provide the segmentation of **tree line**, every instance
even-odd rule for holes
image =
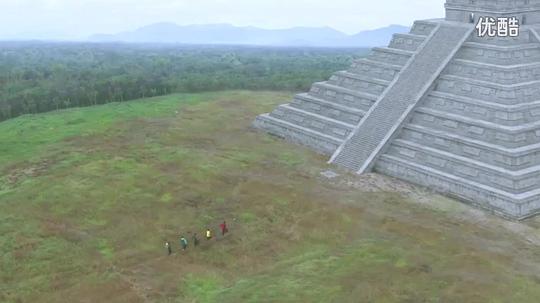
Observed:
[[[347,68],[355,58],[366,55],[367,49],[282,48],[269,48],[222,46],[139,45],[115,44],[16,42],[1,42],[0,47],[0,121],[18,116],[74,107],[88,106],[162,95],[178,92],[196,92],[235,89],[300,91],[308,89],[311,83],[328,78],[332,72]]]

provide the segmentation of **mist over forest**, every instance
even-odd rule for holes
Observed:
[[[164,95],[177,92],[198,92],[237,89],[301,91],[308,89],[311,83],[327,79],[333,71],[346,69],[353,60],[366,54],[369,49],[347,48],[334,49],[328,48],[293,48],[233,46],[188,46],[159,44],[77,43],[21,42],[0,42],[0,121],[18,116],[74,107],[80,107]]]

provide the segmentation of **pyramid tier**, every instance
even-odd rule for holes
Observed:
[[[343,142],[343,140],[332,136],[326,135],[309,128],[307,128],[272,117],[268,114],[264,114],[257,117],[253,124],[254,128],[262,129],[271,134],[286,140],[309,147],[320,153],[328,155],[333,153]]]
[[[537,122],[540,118],[540,95],[538,100],[520,104],[508,105],[490,102],[444,92],[436,91],[432,91],[424,101],[424,106],[445,113],[460,115],[475,120],[489,122],[504,126],[520,126]]]
[[[383,63],[393,65],[404,66],[410,59],[415,52],[408,51],[387,47],[375,47],[367,57],[369,60]],[[355,68],[354,62],[352,68]]]
[[[530,42],[535,38],[534,34],[529,29],[525,28],[521,28],[518,37],[510,37],[496,36],[492,37],[486,36],[480,36],[476,35],[471,36],[468,42],[473,43],[480,43],[488,45],[505,46],[509,46],[525,44]]]
[[[422,142],[415,142],[401,138],[395,140],[385,155],[394,157],[410,163],[415,163],[441,171],[453,175],[505,191],[514,194],[522,194],[538,188],[537,184],[540,182],[540,165],[536,166],[532,166],[519,170],[510,170],[500,166],[499,164],[490,164],[483,160],[477,160],[467,155],[462,157],[443,146],[427,146]]]
[[[375,95],[379,95],[386,90],[390,83],[390,81],[370,77],[366,75],[352,73],[344,71],[334,73],[331,77],[327,82],[328,84],[366,93]]]
[[[540,163],[540,144],[533,144],[517,148],[508,148],[500,145],[471,138],[464,135],[411,123],[409,123],[403,129],[400,134],[400,139],[423,145],[428,148],[436,149],[453,154],[460,157],[466,157],[476,161],[482,162],[487,165],[498,166],[506,170],[513,171],[517,171],[525,169],[531,166],[531,163]]]
[[[529,103],[538,100],[540,92],[540,81],[536,80],[527,82],[508,85],[485,81],[459,76],[450,75],[448,74],[440,77],[436,83],[436,90],[442,92],[453,94],[459,96],[473,98],[482,101],[496,103],[504,105],[512,105]]]
[[[366,111],[372,106],[379,96],[374,94],[367,93],[363,93],[353,90],[345,88],[340,86],[332,85],[327,82],[314,83],[311,90],[307,93],[297,95],[293,103],[294,105],[300,101],[304,103],[312,101],[315,103],[320,104],[322,100],[327,103],[334,103],[337,105],[360,109]],[[354,122],[359,122],[355,120]]]
[[[426,36],[426,37],[433,33],[433,32],[436,28],[438,24],[434,22],[427,20],[419,20],[415,21],[411,29],[410,33],[415,35],[422,36]]]
[[[286,104],[280,106],[271,113],[270,116],[302,127],[315,130],[323,134],[332,136],[340,139],[344,141],[354,128],[354,125],[350,124],[321,115],[312,113]]]
[[[498,188],[498,186],[492,187],[476,182],[475,178],[468,177],[464,178],[430,167],[400,158],[385,154],[378,160],[375,170],[380,173],[396,177],[417,184],[425,186],[437,191],[466,202],[483,208],[489,211],[508,218],[522,220],[540,213],[540,190],[533,190],[523,194],[512,194]]]
[[[503,46],[505,45],[492,45],[476,42],[466,42],[457,54],[455,58],[478,62],[479,63],[502,65],[510,65],[527,64],[531,62],[538,62],[540,59],[540,46],[536,43],[531,43]]]
[[[370,78],[390,81],[394,79],[395,77],[403,67],[403,65],[398,65],[390,64],[378,61],[374,61],[366,58],[363,58],[355,61],[351,67],[347,72],[362,75]]]
[[[453,133],[477,140],[487,142],[491,142],[507,148],[515,148],[540,143],[540,121],[528,124],[517,126],[505,126],[495,123],[469,118],[464,115],[453,114],[437,110],[427,107],[418,107],[412,116],[411,123],[434,129]]]
[[[492,82],[497,84],[508,85],[531,82],[540,80],[540,60],[536,61],[530,60],[527,64],[506,65],[502,65],[478,62],[461,59],[455,59],[453,64],[449,65],[446,71],[446,74],[461,77],[474,79],[486,82]]]
[[[424,42],[426,37],[422,35],[408,34],[395,34],[389,45],[390,48],[393,48],[408,51],[413,51],[413,52],[417,51],[420,46]]]

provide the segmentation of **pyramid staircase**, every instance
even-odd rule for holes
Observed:
[[[524,219],[540,212],[540,0],[505,0],[489,1],[447,0],[447,20],[416,21],[409,34],[396,34],[388,48],[375,48],[367,58],[356,61],[349,70],[335,73],[328,81],[314,84],[309,93],[297,95],[290,104],[281,105],[271,113],[259,116],[254,123],[256,127],[288,140],[308,146],[331,157],[330,162],[358,173],[364,173],[372,170],[431,188],[512,219]],[[519,16],[521,24],[527,19],[531,24],[521,25],[520,36],[512,38],[478,37],[474,32],[474,23],[483,12],[500,16]]]
[[[337,72],[327,81],[313,84],[311,90],[307,93],[298,94],[291,103],[282,105],[269,114],[264,114],[256,118],[254,126],[275,135],[294,142],[308,146],[324,154],[331,155],[342,145],[366,114],[403,69],[426,39],[436,27],[436,23],[425,21],[417,21],[409,34],[396,34],[388,47],[382,48],[374,48],[370,55],[354,62],[349,70]]]
[[[354,132],[342,146],[335,153],[330,161],[360,173],[370,170],[375,161],[374,160],[385,147],[410,114],[411,111],[425,94],[435,80],[472,32],[473,27],[469,25],[458,26],[439,23],[427,40],[413,56],[394,83],[384,93],[357,127]]]

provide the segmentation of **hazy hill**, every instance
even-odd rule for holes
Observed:
[[[159,43],[206,44],[260,45],[271,46],[311,46],[326,47],[330,46],[353,47],[365,47],[386,45],[394,33],[408,32],[409,28],[401,25],[394,25],[374,30],[364,31],[354,35],[348,35],[328,27],[311,28],[305,27],[297,27],[288,29],[272,30],[253,27],[239,27],[227,24],[194,25],[180,26],[173,23],[156,23],[131,31],[110,35],[101,34],[92,36],[88,40],[99,42]]]
[[[393,34],[398,33],[405,33],[409,32],[410,28],[405,26],[397,25],[392,25],[374,30],[363,31],[351,36],[347,37],[347,44],[358,46],[384,46],[388,44]]]

